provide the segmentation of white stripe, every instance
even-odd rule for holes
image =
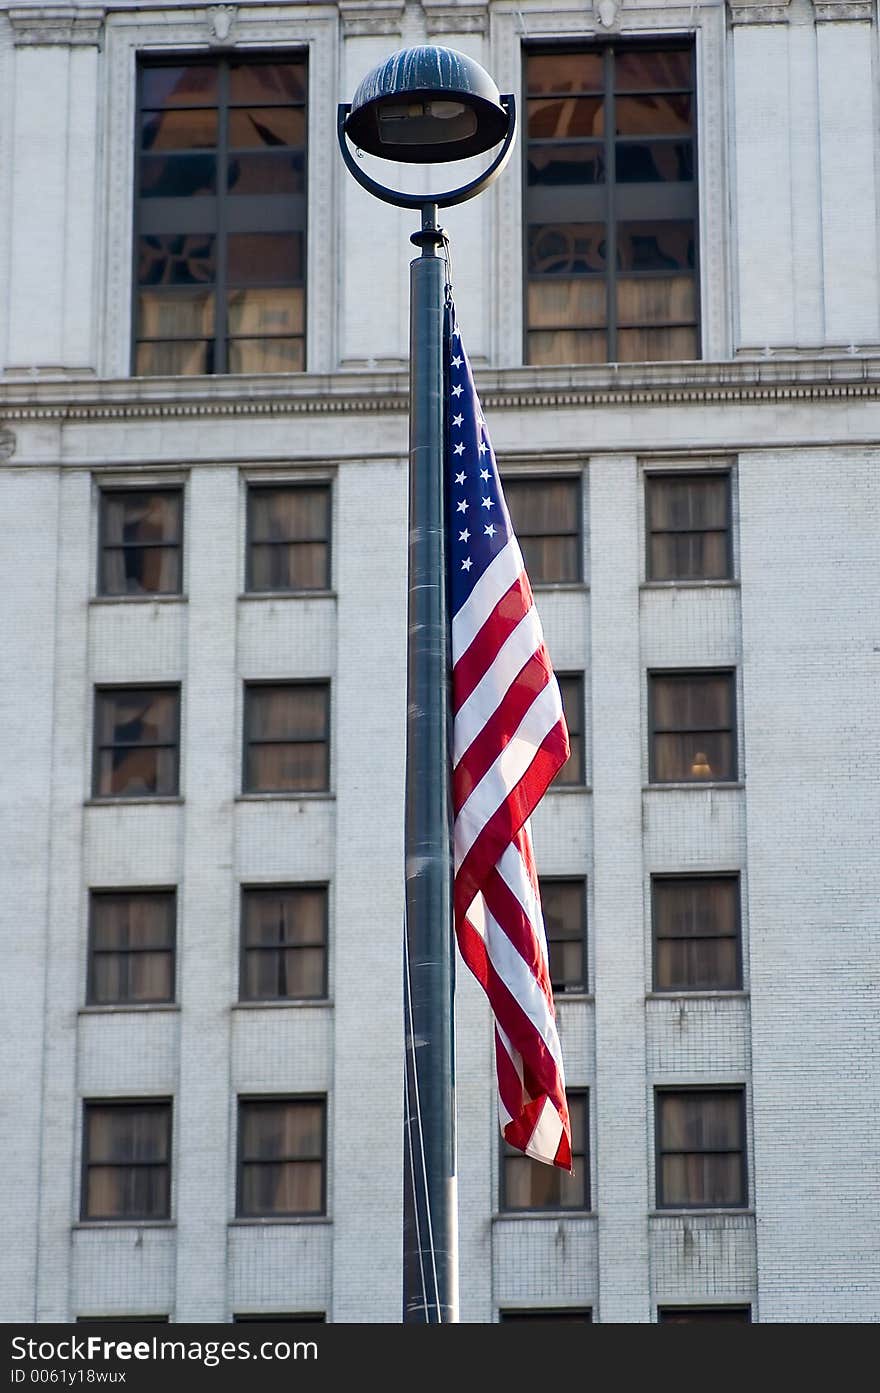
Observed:
[[[486,914],[486,945],[489,958],[496,972],[544,1042],[554,1059],[562,1083],[563,1071],[561,1050],[555,1021],[543,991],[527,964],[488,908]]]
[[[455,820],[454,833],[456,872],[486,823],[527,771],[544,739],[560,719],[561,709],[557,684],[552,682],[543,688],[525,714],[518,729],[464,803]]]
[[[537,613],[532,605],[498,650],[490,666],[456,713],[454,721],[454,764],[458,765],[463,755],[497,709],[511,685],[526,663],[543,644],[543,634]]]
[[[539,1160],[553,1162],[563,1133],[563,1126],[556,1108],[549,1098],[546,1098],[538,1120],[526,1149],[526,1154]]]
[[[496,1046],[496,1071],[499,1072],[497,1062],[497,1052],[501,1047],[507,1055],[520,1081],[521,1090],[523,1085],[523,1063],[521,1054],[513,1046],[509,1039],[496,1020],[495,1027],[497,1033]],[[502,1133],[507,1125],[514,1120],[513,1116],[508,1112],[504,1104],[499,1085],[498,1096],[498,1104],[499,1120]]]
[[[524,861],[516,845],[511,842],[497,864],[498,871],[508,888],[518,901],[530,922],[541,949],[543,958],[549,969],[549,962],[542,910],[540,900],[536,893]],[[524,827],[527,840],[532,841],[528,822]]]
[[[452,619],[452,660],[454,664],[468,647],[502,597],[511,587],[523,569],[521,551],[515,538],[512,534],[506,545],[494,558],[475,585],[467,599]]]

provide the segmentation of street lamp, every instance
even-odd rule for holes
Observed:
[[[447,721],[448,655],[444,520],[444,325],[447,265],[437,252],[446,236],[438,224],[438,208],[462,203],[483,191],[501,172],[511,153],[516,124],[514,96],[501,96],[491,76],[473,59],[447,47],[423,46],[396,51],[362,80],[352,102],[338,107],[337,132],[343,161],[360,186],[387,203],[421,211],[421,227],[410,239],[422,252],[410,266],[410,402],[408,624],[405,858],[406,894],[405,990],[406,1070],[404,1277],[403,1321],[436,1324],[458,1320],[457,1225],[453,1048],[453,969],[451,815]],[[415,164],[440,164],[475,156],[501,146],[488,168],[465,184],[440,193],[408,194],[387,187],[365,174],[347,142],[382,159]]]

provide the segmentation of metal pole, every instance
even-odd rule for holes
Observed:
[[[441,1323],[458,1321],[457,1212],[453,1054],[452,856],[447,724],[448,653],[444,519],[444,379],[443,346],[446,263],[437,253],[444,237],[437,226],[437,204],[422,207],[422,229],[411,237],[422,253],[411,265],[408,651],[405,854],[406,893],[405,994],[406,1064],[406,1122],[404,1144],[404,1322]]]

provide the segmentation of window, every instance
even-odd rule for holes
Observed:
[[[731,511],[731,486],[729,473],[676,474],[646,474],[647,557],[646,578],[651,581],[706,579],[726,579],[732,576],[730,517]]]
[[[525,1310],[512,1309],[499,1311],[499,1319],[501,1323],[518,1322],[557,1322],[592,1323],[592,1313],[590,1309],[566,1308],[551,1308],[539,1309]]]
[[[319,886],[244,889],[242,901],[242,957],[241,1000],[313,999],[325,997],[327,992],[327,889]]]
[[[502,1141],[501,1176],[501,1209],[508,1212],[527,1210],[590,1210],[588,1125],[589,1121],[588,1092],[571,1090],[567,1092],[572,1134],[572,1156],[573,1174],[569,1175],[560,1169],[532,1159]]]
[[[162,1315],[126,1315],[100,1316],[76,1316],[76,1323],[115,1324],[148,1323],[169,1323],[168,1314]]]
[[[329,683],[247,684],[245,690],[245,792],[303,792],[326,791],[329,786]]]
[[[175,895],[173,891],[96,891],[91,893],[87,1003],[95,1005],[171,1002],[174,997]]]
[[[269,1313],[263,1314],[245,1313],[233,1314],[233,1323],[289,1324],[310,1323],[326,1323],[326,1316],[324,1312],[314,1312],[312,1313]]]
[[[570,754],[568,759],[554,779],[552,786],[557,787],[561,785],[581,786],[585,783],[584,749],[583,731],[584,727],[584,686],[582,674],[556,674],[569,736]]]
[[[247,588],[250,592],[320,590],[329,589],[330,488],[326,485],[289,485],[281,487],[251,486],[248,491],[248,543]]]
[[[532,585],[582,580],[581,508],[581,482],[579,477],[527,479],[515,477],[503,479],[503,489],[511,519],[523,556],[527,573]]]
[[[134,369],[135,375],[290,372],[304,369],[307,69],[304,55],[264,58],[240,55],[202,61],[191,57],[144,61],[138,75],[137,225]]]
[[[734,710],[734,672],[649,673],[649,697],[651,732],[650,783],[725,781],[737,780],[737,766]]]
[[[697,213],[693,49],[689,42],[641,43],[616,41],[600,46],[533,48],[526,56],[527,125],[525,186],[526,361],[537,364],[685,360],[699,357],[697,257]]]
[[[180,688],[176,687],[96,688],[95,750],[93,791],[96,797],[134,797],[176,795],[178,790]]]
[[[652,882],[652,913],[654,944],[654,991],[738,990],[741,986],[740,921],[739,876],[722,876],[697,876],[653,877]]]
[[[98,593],[103,596],[162,594],[179,594],[181,589],[182,489],[177,488],[142,490],[100,490],[100,555]]]
[[[586,888],[583,879],[542,879],[540,881],[540,895],[548,949],[551,983],[554,995],[587,991],[586,934]]]
[[[171,1101],[163,1100],[144,1102],[85,1102],[84,1115],[83,1174],[81,1216],[83,1220],[128,1220],[167,1219],[170,1214],[170,1175]]]
[[[736,1087],[714,1090],[656,1090],[657,1188],[657,1208],[744,1207],[747,1202],[745,1140],[745,1102],[743,1088]]]
[[[751,1323],[751,1306],[719,1306],[710,1307],[658,1307],[658,1323]]]
[[[325,1104],[324,1099],[306,1098],[242,1099],[239,1103],[239,1158],[237,1214],[241,1217],[275,1217],[324,1214],[325,1210],[325,1166],[326,1144]]]

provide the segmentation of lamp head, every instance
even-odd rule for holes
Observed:
[[[487,72],[472,58],[443,46],[421,46],[398,50],[369,73],[357,87],[345,125],[345,132],[353,145],[376,157],[409,163],[439,163],[458,160],[483,153],[503,140],[508,131],[509,115],[501,103],[498,88]]]

